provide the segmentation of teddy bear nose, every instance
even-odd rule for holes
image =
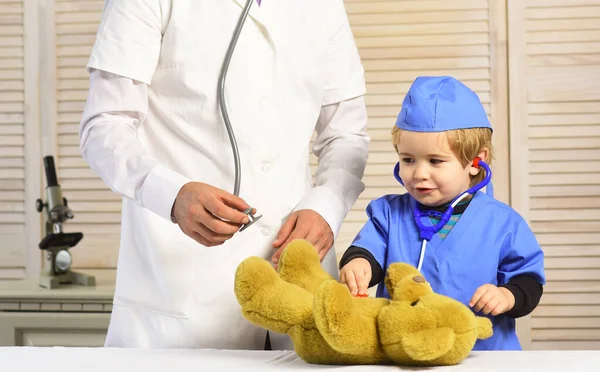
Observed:
[[[419,283],[424,283],[427,281],[423,278],[425,277],[419,276],[415,276],[412,278],[414,282]]]

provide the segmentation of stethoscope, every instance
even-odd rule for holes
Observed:
[[[235,171],[234,186],[233,195],[239,196],[241,173],[241,167],[238,147],[226,107],[224,94],[225,88],[225,81],[229,65],[238,39],[252,4],[255,0],[248,0],[239,19],[225,56],[221,69],[218,86],[218,101],[228,134],[233,152]],[[249,217],[249,222],[241,227],[238,231],[241,232],[260,219],[263,215],[257,216],[252,215],[252,207],[250,207],[242,212]]]
[[[482,181],[455,197],[443,214],[439,212],[431,210],[424,211],[419,208],[419,202],[415,203],[415,207],[413,210],[414,219],[419,230],[420,238],[422,242],[419,260],[417,268],[420,272],[421,270],[427,243],[437,233],[442,230],[451,218],[454,208],[466,197],[477,192],[482,188],[489,184],[491,177],[491,169],[484,161],[477,157],[473,162],[473,166],[478,167],[483,167],[485,171],[485,176]],[[422,217],[432,217],[441,219],[438,223],[432,226],[425,225],[422,221]],[[398,182],[404,186],[404,183],[399,175],[400,163],[395,164],[394,172],[394,176]]]

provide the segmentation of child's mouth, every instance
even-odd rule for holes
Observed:
[[[420,194],[429,194],[433,192],[434,190],[435,189],[427,188],[416,188],[417,192]]]

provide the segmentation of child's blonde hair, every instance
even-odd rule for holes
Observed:
[[[493,158],[492,131],[488,128],[469,128],[467,129],[461,129],[446,131],[447,139],[451,150],[455,155],[464,167],[472,163],[481,151],[488,148],[488,158],[484,160],[490,167]],[[392,130],[392,143],[397,152],[397,145],[399,144],[402,130],[395,125]],[[471,187],[482,181],[486,172],[482,169],[477,175],[471,177]]]

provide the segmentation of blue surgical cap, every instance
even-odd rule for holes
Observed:
[[[440,132],[459,129],[476,128],[492,128],[484,108],[476,93],[455,78],[447,76],[439,77],[418,77],[412,84],[403,101],[401,111],[397,119],[396,126],[403,130],[418,132]]]

